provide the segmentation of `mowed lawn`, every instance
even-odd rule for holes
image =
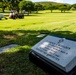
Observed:
[[[19,46],[6,51],[6,52],[0,54],[0,75],[49,75],[35,65],[29,61],[29,59],[28,55],[30,51],[32,46],[33,46],[42,39],[45,37],[41,38],[36,37],[37,35],[42,34],[46,34],[46,36],[49,35],[53,35],[67,38],[68,39],[74,40],[75,42],[76,38],[76,11],[71,11],[64,13],[60,13],[60,11],[54,11],[54,13],[50,13],[50,11],[40,11],[39,14],[30,14],[30,16],[25,16],[25,18],[23,19],[15,19],[17,20],[10,19],[6,20],[4,19],[0,20],[0,47],[1,47],[11,44],[18,44]]]

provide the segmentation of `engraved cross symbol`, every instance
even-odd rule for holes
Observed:
[[[62,38],[57,42],[60,43],[64,41],[64,38]]]

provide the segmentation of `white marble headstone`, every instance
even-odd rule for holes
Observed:
[[[66,38],[61,38],[53,36],[48,36],[46,37],[34,46],[33,45],[32,50],[38,54],[40,56],[51,63],[58,67],[66,72],[68,72],[72,70],[76,65],[76,42],[70,40],[64,39]]]

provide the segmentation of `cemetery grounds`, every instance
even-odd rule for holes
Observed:
[[[45,34],[46,36],[48,35],[53,35],[68,38],[66,39],[70,39],[76,41],[76,11],[71,11],[63,13],[60,13],[60,11],[55,11],[52,13],[49,11],[39,11],[39,13],[37,14],[30,14],[30,16],[25,15],[25,18],[23,19],[15,19],[17,20],[9,19],[5,20],[5,19],[0,20],[0,47],[6,46],[12,44],[18,44],[19,46],[13,48],[8,50],[5,52],[0,54],[0,75],[49,75],[35,65],[29,61],[29,59],[28,55],[32,47],[38,42],[45,37],[45,36],[40,38],[35,36],[38,36],[40,34]],[[6,15],[6,13],[2,13],[5,15]],[[7,17],[8,19],[8,16]]]

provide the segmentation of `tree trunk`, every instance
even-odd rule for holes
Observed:
[[[62,9],[61,12],[62,14]]]
[[[29,17],[29,12],[30,14],[29,10],[27,14]]]
[[[36,14],[38,14],[38,10],[37,9]]]
[[[65,9],[64,12],[65,14]]]
[[[31,14],[32,12],[30,9],[29,13]]]
[[[52,14],[52,9],[51,12]]]
[[[17,11],[19,15],[19,10],[17,10]]]
[[[20,12],[22,15],[22,10]]]
[[[4,14],[5,10],[4,12],[5,8],[2,8],[2,11]]]

